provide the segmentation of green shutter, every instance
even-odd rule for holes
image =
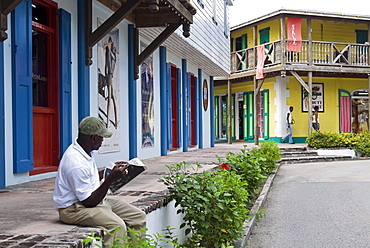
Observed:
[[[243,34],[241,37],[242,49],[246,49],[247,47],[247,34]]]
[[[214,120],[215,133],[214,133],[216,140],[219,136],[219,96],[215,96],[214,99],[214,119],[215,121]]]
[[[270,42],[270,29],[269,27],[267,28],[262,29],[258,32],[260,33],[260,45],[263,44]]]
[[[247,93],[247,109],[248,123],[247,134],[248,140],[253,140],[254,138],[254,93],[253,91]]]
[[[232,94],[232,99],[231,116],[231,128],[232,128],[231,132],[232,136],[232,140],[236,140],[235,131],[235,94]]]
[[[243,94],[243,133],[244,141],[247,141],[248,139],[248,121],[248,108],[247,110],[248,102],[248,94],[249,93],[245,92]]]
[[[363,44],[368,41],[368,30],[356,30],[356,43],[359,44]]]

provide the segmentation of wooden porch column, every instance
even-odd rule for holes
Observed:
[[[370,72],[368,75],[368,99],[370,99]],[[368,127],[370,127],[370,107],[367,108],[369,108],[368,111],[368,117],[369,115],[368,122]],[[367,106],[370,106],[370,104],[369,100],[368,103],[369,105]]]
[[[312,132],[312,73],[313,75],[312,71],[309,71],[308,74],[308,90],[309,88],[308,95],[308,134],[309,136]],[[313,61],[312,36],[312,26],[311,19],[307,19],[307,35],[309,43],[308,44],[308,55],[309,65],[311,66],[313,65]]]
[[[258,145],[258,130],[257,111],[257,97],[258,92],[256,92],[257,88],[256,70],[257,66],[257,48],[258,42],[257,25],[253,26],[253,34],[254,52],[255,71],[254,80],[254,88],[253,86],[254,96],[253,100],[254,104],[253,116],[254,124],[254,144],[257,145]]]
[[[309,98],[308,105],[308,134],[309,136],[312,132],[312,115],[313,117],[312,110],[312,71],[308,72],[308,89],[309,87],[308,96],[308,100]]]
[[[258,105],[257,107],[258,103],[257,99],[258,93],[258,89],[256,76],[254,76],[254,109],[253,113],[254,125],[254,144],[257,145],[258,145],[258,135],[259,131],[258,122],[258,114],[257,116]]]
[[[285,18],[286,17],[281,17],[280,20],[281,32],[280,37],[281,35],[281,63],[284,67],[285,63],[285,59],[286,45],[285,35],[286,33]],[[280,73],[283,75],[285,75],[285,71]]]
[[[227,109],[228,115],[228,143],[231,144],[232,142],[232,89],[231,82],[228,78],[228,111]]]

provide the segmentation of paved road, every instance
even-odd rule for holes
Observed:
[[[370,247],[370,160],[365,160],[299,164],[287,164],[281,166],[269,192],[265,206],[266,217],[259,220],[253,230],[246,247],[261,248],[304,248],[308,247],[327,248],[336,247],[345,248],[354,247],[358,248],[365,247]]]

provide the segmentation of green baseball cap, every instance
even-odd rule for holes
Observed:
[[[80,122],[79,127],[79,132],[83,134],[90,135],[97,135],[105,138],[109,138],[111,137],[113,133],[106,128],[106,125],[103,120],[99,119],[100,118],[93,117],[89,116],[91,117],[86,117]]]

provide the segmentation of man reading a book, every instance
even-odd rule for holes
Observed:
[[[101,176],[97,168],[93,155],[93,151],[98,150],[102,143],[104,138],[109,138],[113,135],[106,127],[105,123],[101,119],[94,117],[86,117],[80,123],[78,137],[68,148],[65,152],[60,162],[56,178],[53,198],[54,202],[54,207],[58,210],[60,220],[69,224],[75,224],[84,226],[101,227],[105,228],[110,233],[114,233],[114,229],[118,227],[122,229],[116,233],[116,237],[126,237],[126,226],[139,231],[146,226],[146,216],[143,211],[129,204],[119,200],[106,198],[107,192],[111,183],[123,176],[127,171],[123,165],[115,166],[103,183],[100,183]],[[107,248],[113,240],[111,235],[107,234],[104,238],[104,243]]]

